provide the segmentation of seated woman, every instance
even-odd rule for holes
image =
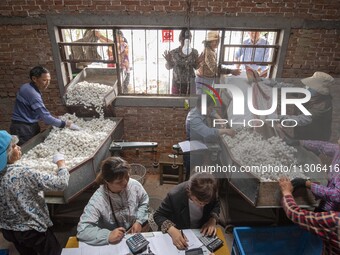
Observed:
[[[188,229],[201,228],[201,233],[204,235],[216,235],[216,225],[220,209],[219,203],[216,196],[217,188],[217,184],[214,176],[208,173],[195,173],[189,180],[178,185],[171,190],[156,211],[154,215],[154,220],[163,233],[169,233],[175,246],[179,249],[184,249],[189,246],[185,237],[181,232],[181,229]]]
[[[119,243],[124,236],[125,232],[138,233],[142,231],[142,227],[147,223],[148,215],[148,209],[149,197],[141,184],[136,180],[129,178],[130,165],[124,160],[118,157],[109,157],[102,162],[101,169],[96,179],[96,181],[100,186],[90,199],[84,210],[77,227],[77,239],[91,245],[103,245]]]

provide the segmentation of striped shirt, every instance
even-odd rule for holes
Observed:
[[[322,255],[340,255],[340,216],[339,212],[332,211],[328,212],[321,212],[317,213],[310,211],[302,209],[297,205],[292,195],[287,195],[283,197],[282,204],[283,208],[288,218],[303,228],[313,233],[318,235],[322,239],[323,243],[323,250]]]
[[[336,211],[340,211],[340,173],[338,173],[340,169],[340,148],[338,144],[334,144],[329,142],[321,141],[303,140],[302,144],[305,148],[317,154],[323,154],[327,156],[332,158],[332,162],[328,169],[328,182],[327,186],[320,185],[316,183],[312,183],[311,188],[312,193],[314,194],[316,198],[321,199],[320,203],[319,208],[325,211],[329,211],[333,210]]]

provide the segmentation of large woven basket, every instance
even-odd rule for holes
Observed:
[[[130,177],[138,181],[142,184],[144,184],[146,172],[146,168],[143,165],[139,164],[134,163],[130,164],[131,168],[130,175]]]

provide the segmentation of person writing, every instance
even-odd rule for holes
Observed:
[[[323,248],[322,255],[336,255],[340,254],[340,236],[339,232],[340,226],[340,211],[318,212],[314,212],[302,209],[297,205],[293,196],[292,197],[293,188],[292,184],[287,177],[281,177],[279,181],[280,188],[283,196],[282,201],[282,205],[285,212],[288,218],[301,227],[317,235],[322,238],[323,244]]]
[[[314,210],[318,212],[325,211],[340,211],[340,176],[339,172],[340,162],[340,140],[339,138],[337,144],[332,143],[323,141],[309,140],[303,140],[299,141],[293,140],[289,140],[288,143],[290,145],[298,145],[300,144],[307,149],[317,154],[317,155],[322,154],[332,158],[332,161],[329,169],[328,170],[328,181],[327,186],[322,185],[303,178],[296,178],[292,180],[292,184],[294,189],[301,188],[301,187],[310,189],[316,198],[321,200],[318,207]]]
[[[100,186],[90,199],[84,210],[77,227],[77,238],[81,241],[91,245],[100,245],[115,244],[120,242],[127,231],[131,233],[137,233],[142,232],[142,229],[147,230],[148,209],[149,197],[141,184],[137,181],[129,177],[129,173],[131,166],[124,160],[118,157],[109,157],[102,162],[101,168],[96,180]]]
[[[47,89],[50,83],[50,72],[45,68],[41,66],[36,66],[30,70],[29,76],[32,82],[23,84],[20,88],[16,96],[16,98],[10,129],[11,134],[19,136],[18,146],[22,145],[34,136],[40,133],[39,119],[41,120],[46,124],[61,128],[67,127],[73,130],[80,130],[79,127],[70,121],[66,122],[52,116],[45,106],[42,97],[42,91]]]
[[[4,238],[9,242],[13,242],[20,255],[36,255],[41,254],[60,255],[62,249],[51,229],[53,224],[49,216],[49,211],[41,192],[44,191],[63,191],[68,185],[69,177],[69,173],[66,167],[63,155],[57,154],[53,157],[53,161],[58,167],[57,172],[43,172],[18,164],[17,161],[21,159],[21,148],[17,145],[18,139],[16,136],[11,136],[7,131],[1,130],[0,135],[0,227]]]
[[[193,84],[195,76],[194,69],[197,69],[199,64],[198,53],[197,49],[190,48],[190,44],[192,37],[191,32],[187,29],[182,29],[180,33],[179,38],[180,46],[177,48],[170,51],[165,51],[163,55],[166,61],[166,66],[167,70],[173,69],[172,88],[172,94],[177,95],[188,95],[192,94],[193,89],[191,84]]]
[[[216,196],[217,188],[216,180],[213,175],[206,173],[197,173],[191,177],[190,180],[182,183],[173,188],[168,194],[154,214],[154,220],[163,233],[168,233],[171,237],[174,245],[181,250],[188,247],[188,241],[182,233],[181,229],[200,228],[200,232],[204,235],[212,236],[216,234],[216,226],[220,210],[219,203]]]
[[[265,62],[269,60],[269,48],[264,48],[240,47],[235,53],[235,59],[238,63],[240,61],[249,62]],[[262,37],[259,31],[250,31],[248,33],[249,37],[243,41],[242,45],[254,45],[256,46],[267,45],[270,43],[266,39]],[[266,65],[262,65],[252,64],[244,64],[243,65],[239,64],[236,65],[237,68],[241,68],[245,70],[245,66],[247,66],[258,72],[261,77],[267,77],[268,68]]]
[[[203,42],[204,44],[204,50],[199,57],[200,61],[199,67],[197,71],[197,77],[195,78],[196,86],[196,94],[202,94],[202,88],[205,86],[202,84],[212,85],[218,82],[217,77],[218,74],[226,74],[239,75],[241,71],[238,69],[219,69],[217,62],[217,55],[216,51],[219,45],[220,37],[218,31],[208,31],[206,38]]]

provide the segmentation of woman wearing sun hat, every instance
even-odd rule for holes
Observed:
[[[217,55],[216,50],[218,47],[220,39],[219,32],[217,31],[208,31],[205,40],[201,43],[204,43],[204,50],[201,54],[199,58],[200,62],[199,67],[197,71],[197,75],[195,79],[196,85],[196,94],[202,94],[202,83],[212,86],[214,84],[218,81],[217,77],[218,73],[222,74],[226,74],[239,75],[241,71],[238,69],[223,69],[219,70],[217,60]]]
[[[17,136],[11,136],[7,131],[1,130],[0,134],[0,226],[4,238],[8,241],[13,242],[20,255],[36,255],[40,254],[49,255],[60,255],[61,251],[61,246],[51,230],[52,222],[49,216],[48,208],[40,191],[62,191],[67,187],[69,179],[69,174],[62,154],[56,154],[52,161],[57,164],[58,168],[57,173],[44,172],[31,169],[16,163],[21,157],[21,149],[17,144],[18,140]]]
[[[303,106],[313,115],[309,116],[303,114],[297,115],[287,115],[282,117],[281,120],[286,119],[293,119],[297,122],[297,126],[294,129],[294,139],[305,140],[317,140],[328,141],[331,136],[332,114],[333,107],[332,106],[332,98],[330,94],[330,86],[333,84],[334,78],[328,74],[323,72],[318,72],[313,73],[313,76],[306,78],[302,79],[301,81],[311,93],[311,99]]]

